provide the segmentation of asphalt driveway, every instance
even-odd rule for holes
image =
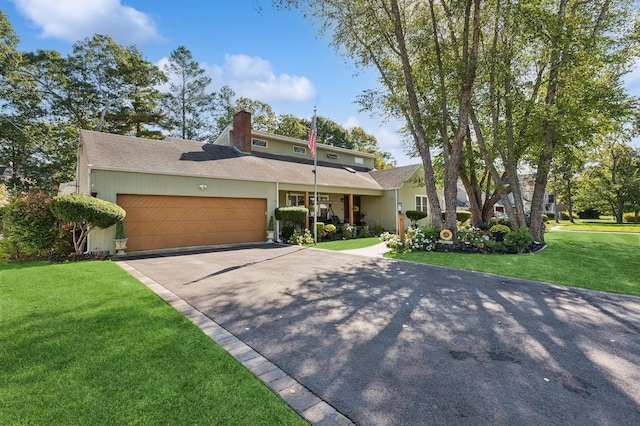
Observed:
[[[207,315],[359,425],[640,425],[640,298],[612,295],[472,272],[291,246],[264,245],[255,247],[140,259],[128,259],[124,262],[156,281]]]

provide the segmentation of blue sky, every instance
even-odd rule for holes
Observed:
[[[401,123],[384,121],[381,117],[359,112],[354,100],[363,90],[377,87],[376,74],[371,70],[357,70],[351,62],[339,56],[330,45],[330,37],[320,38],[317,29],[297,11],[276,10],[271,5],[271,0],[184,0],[180,1],[136,0],[0,0],[0,4],[21,40],[20,50],[52,49],[67,54],[75,42],[98,33],[107,34],[121,45],[136,45],[148,60],[161,65],[175,48],[182,45],[189,49],[194,57],[213,79],[213,90],[228,84],[237,94],[269,103],[277,114],[290,114],[310,118],[316,106],[319,115],[327,117],[346,127],[360,126],[377,138],[382,150],[391,153],[399,165],[420,163],[419,159],[406,157],[398,131]],[[637,95],[640,91],[640,71],[636,70],[627,79],[627,87]]]

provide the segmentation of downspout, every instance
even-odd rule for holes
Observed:
[[[399,221],[398,217],[397,210],[396,206],[398,205],[398,190],[397,188],[394,190],[395,194],[395,200],[393,208],[395,220],[395,226],[396,232],[398,235],[400,231],[399,228]]]
[[[279,183],[280,182],[276,181],[276,201],[275,206],[276,204],[276,209],[279,208]],[[279,222],[280,221],[276,220],[276,237],[275,241],[280,242],[279,226]]]
[[[91,165],[88,165],[87,180],[87,190],[89,195],[91,195]],[[90,250],[91,245],[90,244],[91,233],[90,232],[87,236],[86,243],[86,250],[83,254],[88,254]]]

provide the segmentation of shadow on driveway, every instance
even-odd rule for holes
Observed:
[[[124,260],[131,266],[155,280],[234,334],[357,424],[366,425],[430,424],[631,425],[640,424],[640,298],[606,294],[466,271],[289,246],[267,245],[256,247],[154,258]]]

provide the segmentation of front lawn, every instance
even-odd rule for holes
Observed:
[[[558,223],[552,220],[548,221],[548,227],[559,227],[559,229],[567,231],[588,231],[611,232],[631,232],[640,233],[640,224],[630,223],[617,224],[614,220],[609,218],[610,219],[575,219],[575,223],[572,223],[568,220],[562,220]]]
[[[371,237],[367,238],[359,238],[342,240],[330,241],[325,241],[317,243],[315,247],[322,249],[338,251],[363,248],[375,245],[381,243],[380,238],[376,237]]]
[[[185,425],[204,424],[242,425],[253,424],[306,424],[298,415],[247,370],[189,321],[114,263],[93,261],[64,264],[37,262],[0,265],[0,403],[0,425],[21,424],[59,425],[64,424],[110,425],[157,424]]]
[[[387,254],[386,256],[398,259],[416,262],[484,272],[610,292],[634,295],[640,295],[640,234],[581,232],[566,232],[559,231],[547,233],[545,237],[548,247],[542,251],[532,254],[509,255],[499,254],[474,254],[427,252],[414,252],[403,254]]]

